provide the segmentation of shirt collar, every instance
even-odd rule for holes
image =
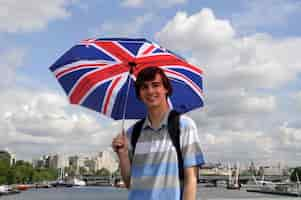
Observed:
[[[160,123],[159,128],[157,129],[163,128],[161,127],[167,126],[168,122],[168,118],[170,111],[169,109],[165,114],[161,122]],[[151,125],[151,123],[148,115],[147,115],[142,127],[143,129],[147,128],[151,128],[153,129],[153,127]]]

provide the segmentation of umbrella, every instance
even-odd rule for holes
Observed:
[[[167,76],[170,80],[173,88],[173,93],[168,100],[170,108],[174,109],[181,113],[184,113],[196,108],[203,106],[203,81],[203,71],[199,68],[190,64],[181,57],[151,41],[145,39],[129,38],[102,38],[98,39],[87,39],[80,42],[74,46],[59,58],[50,68],[67,95],[71,103],[80,105],[96,111],[117,120],[120,119],[140,119],[144,117],[146,113],[146,107],[140,102],[136,96],[133,84],[139,71],[147,67],[154,66],[162,68]]]

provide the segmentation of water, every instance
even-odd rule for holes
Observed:
[[[39,189],[31,189],[18,194],[7,196],[0,196],[0,200],[127,200],[127,190],[123,189],[108,187],[74,187],[72,188],[61,188]],[[247,192],[244,190],[229,190],[222,188],[210,188],[198,187],[198,200],[211,200],[209,199],[218,200],[233,200],[231,199],[240,200],[271,200],[275,199],[280,200],[290,200],[294,199],[301,200],[301,197],[287,197]]]

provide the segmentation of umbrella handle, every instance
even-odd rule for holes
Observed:
[[[131,70],[130,71],[128,74],[127,81],[128,83],[126,95],[123,109],[123,113],[122,122],[121,128],[123,135],[125,131],[124,132],[125,118],[126,110],[128,99],[129,93],[131,82],[130,80]]]

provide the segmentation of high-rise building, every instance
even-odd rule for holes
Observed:
[[[38,159],[34,159],[33,162],[33,166],[37,168],[51,168],[55,169],[64,168],[69,166],[69,162],[65,155],[60,155],[56,154],[54,155],[44,155],[40,158]]]
[[[49,167],[52,168],[57,169],[61,168],[62,169],[69,166],[69,162],[67,158],[63,155],[60,155],[57,154],[50,156]]]
[[[95,169],[96,171],[101,169],[104,168],[110,171],[110,173],[111,173],[115,172],[118,168],[118,164],[111,151],[102,151],[104,152],[100,152],[94,159],[96,160],[96,164]]]

